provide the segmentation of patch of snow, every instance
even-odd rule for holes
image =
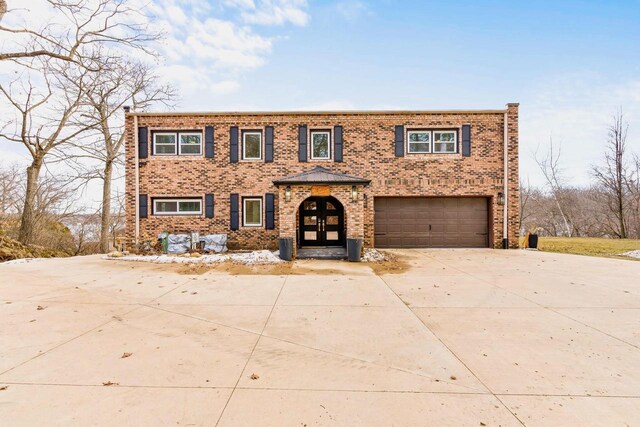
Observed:
[[[630,251],[629,251],[618,255],[625,256],[635,258],[640,258],[640,250],[634,250]]]
[[[24,258],[20,259],[16,259],[7,261],[0,263],[0,264],[5,265],[16,264],[20,264],[29,263],[37,261],[40,261],[44,258]]]
[[[364,250],[364,253],[361,259],[362,262],[381,262],[387,260],[387,256],[383,253],[375,249],[369,248],[368,248]]]
[[[257,251],[219,254],[206,254],[194,257],[193,256],[159,255],[127,255],[120,257],[102,257],[105,259],[155,263],[164,264],[176,263],[187,264],[209,264],[229,261],[248,265],[271,264],[279,263],[284,261],[278,257],[278,251],[261,250]]]

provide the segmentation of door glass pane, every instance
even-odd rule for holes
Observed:
[[[336,208],[332,202],[328,201],[326,203],[326,209],[329,210],[336,210]]]
[[[327,216],[326,219],[326,224],[329,225],[339,225],[339,217],[337,216]]]
[[[307,240],[316,240],[317,238],[317,232],[313,231],[305,231],[304,234],[304,239]]]
[[[316,210],[317,208],[317,206],[316,201],[305,201],[303,205],[305,211],[306,210]]]
[[[339,238],[339,233],[336,231],[327,231],[326,234],[326,239],[329,240],[338,240]]]
[[[305,216],[304,219],[304,225],[317,225],[317,217],[315,216]]]

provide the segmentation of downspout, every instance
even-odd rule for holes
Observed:
[[[508,232],[508,111],[504,113],[503,148],[504,155],[503,164],[503,182],[504,186],[503,191],[504,196],[503,215],[503,237],[502,241],[503,249],[509,249]]]
[[[136,248],[139,243],[140,226],[139,221],[140,221],[139,214],[139,196],[140,192],[139,183],[139,155],[138,116],[134,114],[134,137],[135,155],[134,159],[135,163],[135,242]]]

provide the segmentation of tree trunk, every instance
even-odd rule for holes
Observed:
[[[109,251],[109,235],[111,207],[111,189],[112,171],[113,165],[111,161],[106,161],[104,169],[104,176],[102,200],[101,224],[100,237],[100,250],[103,254]]]
[[[21,222],[18,240],[24,244],[28,244],[32,242],[35,225],[35,206],[38,190],[39,175],[42,165],[42,158],[38,157],[33,159],[32,163],[27,169],[27,179],[24,204],[21,216]]]

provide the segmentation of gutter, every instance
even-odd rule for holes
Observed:
[[[138,129],[138,116],[134,114],[133,116],[134,120],[134,139],[135,155],[134,159],[135,163],[135,241],[136,247],[139,243],[140,228],[139,207],[139,196],[140,192],[139,183],[139,152]]]
[[[502,241],[503,249],[509,249],[508,232],[508,113],[504,112],[503,149],[503,186],[504,201],[503,210],[503,237]]]

